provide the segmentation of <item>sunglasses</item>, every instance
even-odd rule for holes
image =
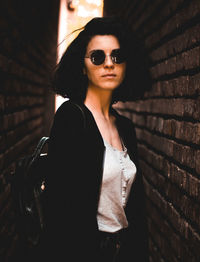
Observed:
[[[95,50],[91,51],[89,55],[84,57],[86,58],[90,58],[91,62],[95,65],[100,65],[104,63],[106,56],[110,56],[113,63],[117,64],[121,64],[121,63],[125,62],[126,58],[125,54],[124,53],[121,49],[116,49],[112,50],[111,54],[107,55],[106,55],[104,51],[100,49]]]

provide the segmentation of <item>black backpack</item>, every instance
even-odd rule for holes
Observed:
[[[42,137],[39,141],[34,151],[31,155],[27,155],[17,161],[15,171],[12,175],[11,182],[10,181],[12,198],[14,203],[16,219],[16,223],[18,234],[20,238],[21,242],[25,249],[35,251],[40,245],[43,241],[46,227],[45,211],[46,203],[46,199],[47,193],[45,189],[45,185],[46,177],[48,174],[49,169],[48,158],[48,153],[42,153],[46,145],[48,146],[49,137]],[[75,103],[74,103],[81,111],[83,116],[84,122],[84,128],[86,128],[86,119],[83,107]]]
[[[45,229],[45,209],[44,211],[45,203],[45,177],[48,171],[48,157],[47,153],[43,153],[45,146],[48,143],[49,137],[42,137],[39,141],[32,155],[27,155],[16,162],[16,166],[14,174],[12,176],[11,186],[11,190],[12,198],[14,203],[16,222],[16,226],[18,235],[24,246],[29,248],[33,248],[38,246],[41,240],[43,233]]]

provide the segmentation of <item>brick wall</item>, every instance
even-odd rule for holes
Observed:
[[[115,6],[115,1],[104,0],[105,15],[118,14],[128,21],[132,28],[143,41],[152,61],[150,69],[153,80],[152,90],[145,92],[144,97],[136,101],[117,104],[118,110],[130,118],[135,123],[138,141],[140,162],[143,173],[146,193],[149,229],[150,233],[149,245],[150,249],[150,262],[200,262],[200,121],[200,4],[199,0],[171,0],[167,1],[163,0],[117,1]]]
[[[54,97],[49,88],[49,82],[52,69],[56,62],[57,27],[59,4],[59,0],[53,1],[42,0],[29,1],[21,0],[17,1],[11,0],[6,0],[0,2],[0,208],[0,259],[2,262],[12,256],[16,246],[17,238],[13,224],[12,203],[10,197],[10,186],[8,178],[9,174],[14,168],[15,160],[27,152],[30,151],[42,135],[48,135],[49,129],[54,111]]]

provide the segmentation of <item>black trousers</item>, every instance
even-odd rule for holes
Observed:
[[[124,229],[114,233],[111,233],[99,231],[100,247],[99,261],[102,262],[122,262],[122,259],[124,258],[120,258],[120,251],[122,247],[126,233],[126,229]]]

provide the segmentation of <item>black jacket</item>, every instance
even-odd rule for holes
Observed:
[[[72,102],[66,100],[58,109],[55,115],[50,135],[49,148],[48,152],[50,163],[50,171],[47,180],[48,203],[47,208],[47,217],[46,252],[51,259],[66,261],[98,261],[98,230],[96,217],[103,170],[104,152],[105,149],[102,137],[97,126],[92,114],[84,104],[81,105],[85,116],[85,120],[80,109]],[[130,157],[136,165],[137,169],[136,179],[132,187],[128,202],[125,209],[129,225],[127,240],[122,250],[124,262],[129,261],[140,262],[147,261],[147,235],[144,202],[144,195],[142,179],[138,163],[137,154],[137,144],[135,130],[132,122],[127,117],[122,116],[113,109],[111,110],[116,117],[116,122],[119,133],[123,140],[128,151]]]

